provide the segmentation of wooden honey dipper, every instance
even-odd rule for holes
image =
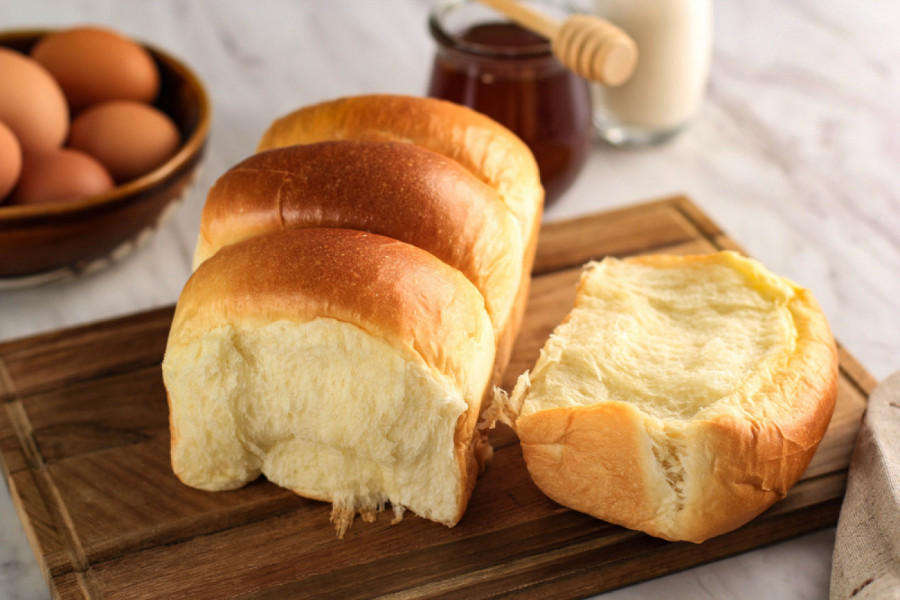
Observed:
[[[500,12],[516,23],[550,40],[553,53],[566,67],[586,79],[613,87],[623,84],[632,75],[638,59],[638,49],[633,39],[617,26],[600,18],[581,14],[571,16],[561,23],[541,13],[514,0],[477,0],[483,4]]]

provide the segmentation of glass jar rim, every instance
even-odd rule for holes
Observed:
[[[449,12],[465,4],[476,4],[470,0],[450,0],[439,4],[433,8],[429,15],[428,24],[432,36],[441,46],[476,55],[494,58],[528,58],[552,55],[551,42],[546,40],[533,44],[517,46],[506,46],[467,41],[463,39],[458,35],[451,33],[445,28],[441,21]],[[513,23],[498,13],[497,18],[497,23]]]

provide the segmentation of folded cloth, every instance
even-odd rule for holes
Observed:
[[[900,372],[896,372],[878,385],[870,397],[851,462],[847,488],[838,523],[832,570],[830,594],[831,599],[900,599]]]

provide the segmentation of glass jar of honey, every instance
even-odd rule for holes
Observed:
[[[559,197],[573,182],[585,162],[590,146],[592,123],[590,91],[587,82],[565,68],[552,54],[549,41],[508,21],[501,15],[471,0],[449,0],[436,7],[429,17],[429,29],[437,44],[428,95],[468,106],[492,118],[516,133],[531,149],[537,161],[548,204]],[[558,3],[540,3],[540,9],[550,15],[560,11]]]

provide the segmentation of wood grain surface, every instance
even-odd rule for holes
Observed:
[[[326,504],[302,499],[261,479],[235,492],[206,493],[179,484],[169,468],[167,405],[159,368],[173,308],[164,308],[123,318],[0,344],[0,454],[4,477],[54,598],[419,598],[577,598],[680,570],[837,523],[852,446],[874,379],[842,347],[838,404],[827,434],[804,477],[781,502],[743,528],[698,545],[665,542],[564,509],[541,494],[528,477],[515,436],[503,426],[494,432],[495,457],[476,488],[464,519],[452,529],[411,516],[393,526],[388,512],[373,524],[356,522],[343,541],[335,539]],[[692,253],[739,247],[685,197],[675,197],[543,227],[528,310],[503,386],[509,388],[517,375],[532,365],[548,334],[571,308],[581,265],[589,259],[653,252]]]

